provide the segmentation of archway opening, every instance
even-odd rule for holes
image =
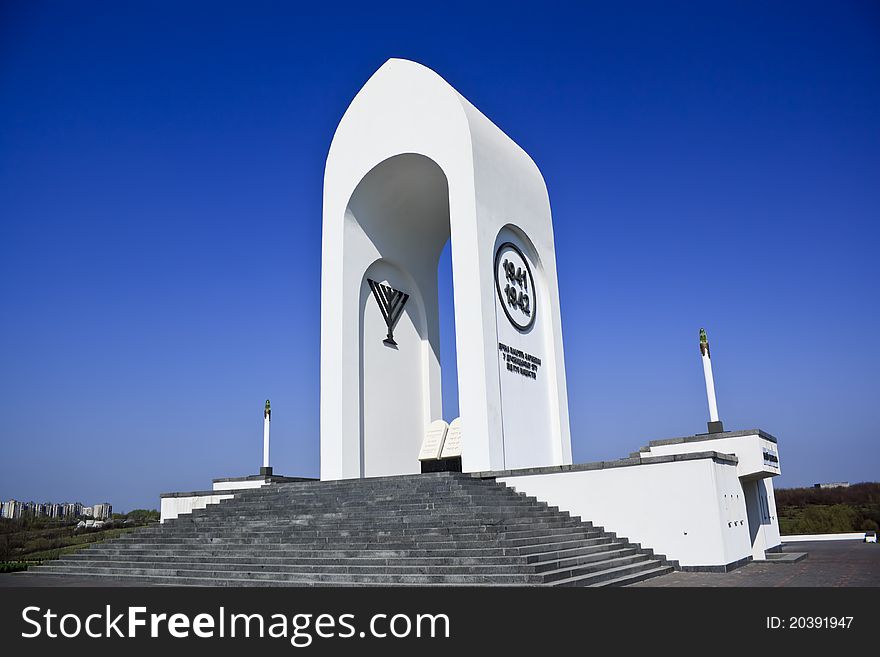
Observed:
[[[443,419],[450,422],[455,418],[459,417],[459,400],[454,299],[451,248],[451,239],[445,245],[440,255],[437,272],[440,339],[440,359]]]
[[[431,422],[443,418],[442,400],[438,290],[438,261],[450,234],[448,186],[445,174],[433,160],[411,152],[386,159],[365,175],[352,194],[346,212],[345,237],[347,248],[364,256],[364,272],[355,284],[360,284],[360,378],[360,476],[378,476],[420,472],[419,453],[426,429]],[[447,292],[451,296],[451,270]]]

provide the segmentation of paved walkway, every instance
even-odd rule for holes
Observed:
[[[785,544],[784,552],[807,552],[809,557],[796,563],[751,562],[729,573],[675,572],[633,585],[640,587],[839,587],[880,586],[880,545],[854,541],[817,541]]]

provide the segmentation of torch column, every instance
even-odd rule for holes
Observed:
[[[710,418],[708,424],[708,433],[719,433],[724,431],[723,424],[719,419],[714,383],[709,345],[707,335],[705,330],[701,327],[700,332],[700,348],[702,360]]]
[[[269,440],[270,432],[271,412],[270,401],[267,399],[265,403],[264,410],[263,439],[263,464],[260,470],[260,475],[272,475],[272,469],[269,465]]]

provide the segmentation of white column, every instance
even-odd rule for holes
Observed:
[[[710,418],[710,422],[718,422],[719,420],[710,353],[707,336],[703,328],[700,331],[700,347],[702,356],[702,360]]]
[[[707,354],[702,357],[703,368],[705,379],[710,419],[711,422],[718,422],[719,418],[717,408],[717,404],[710,356]]]
[[[266,400],[264,411],[263,443],[263,468],[269,468],[269,438],[270,432],[271,410],[269,400]]]

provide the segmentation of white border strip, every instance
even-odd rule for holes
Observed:
[[[806,541],[825,541],[848,540],[864,540],[866,536],[866,532],[856,532],[852,533],[820,534],[789,535],[781,536],[781,542],[786,543]]]

